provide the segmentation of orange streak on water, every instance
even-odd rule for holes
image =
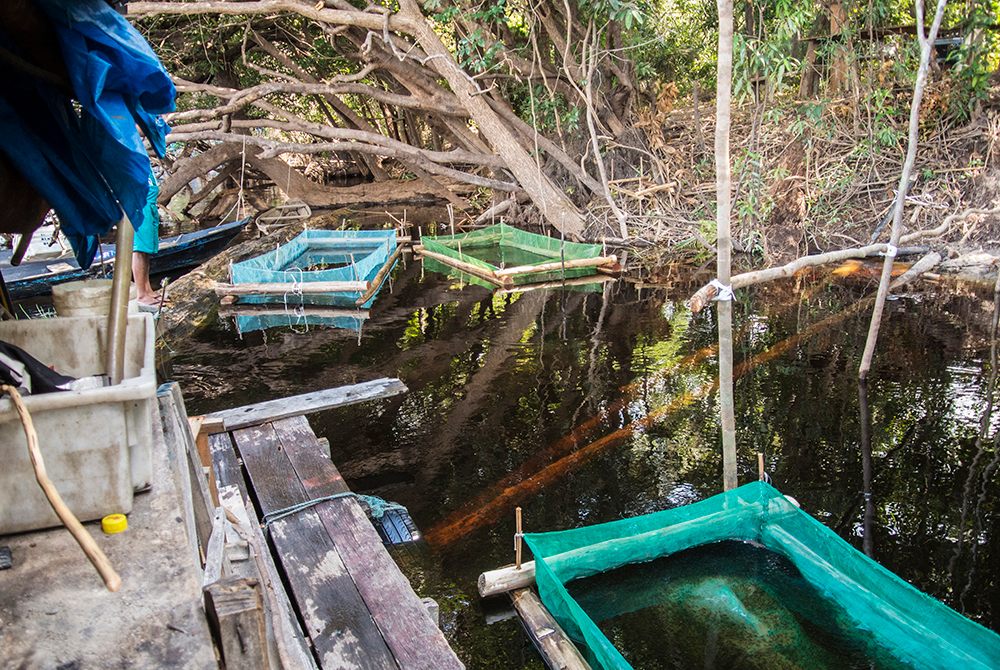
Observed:
[[[522,501],[598,455],[605,450],[622,442],[636,431],[685,407],[693,401],[716,391],[719,383],[715,381],[678,395],[667,404],[628,424],[577,449],[546,465],[542,459],[575,447],[577,442],[567,436],[550,445],[544,452],[526,462],[515,471],[431,528],[423,535],[429,543],[436,546],[447,545],[490,523],[494,522],[515,504]],[[800,342],[851,316],[871,303],[874,298],[869,297],[855,303],[842,311],[816,323],[742,362],[734,367],[734,380],[756,367],[786,353]],[[717,348],[709,345],[684,358],[673,368],[701,360]],[[571,435],[585,432],[599,423],[603,415],[591,418],[576,427]],[[627,398],[617,400],[615,406],[620,407],[629,402]]]

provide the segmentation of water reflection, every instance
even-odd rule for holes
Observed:
[[[174,369],[193,413],[383,376],[400,376],[411,390],[401,397],[310,417],[317,434],[330,438],[336,463],[355,489],[406,503],[429,542],[397,556],[420,593],[440,600],[446,631],[469,668],[540,668],[516,621],[487,626],[474,587],[479,572],[512,561],[513,506],[524,506],[526,530],[547,530],[600,522],[675,506],[712,495],[722,488],[715,381],[715,329],[711,310],[693,317],[683,303],[692,287],[640,292],[621,281],[593,293],[550,290],[500,295],[427,272],[412,263],[396,271],[394,287],[373,305],[360,338],[348,331],[275,329],[241,338],[224,320],[175,347]],[[735,307],[737,420],[742,482],[756,477],[756,451],[766,451],[773,483],[820,520],[903,578],[993,628],[1000,628],[1000,583],[997,566],[997,455],[991,422],[985,439],[977,442],[976,410],[985,406],[991,386],[981,379],[990,342],[989,303],[980,293],[919,292],[891,302],[867,391],[870,447],[863,447],[856,367],[864,343],[871,285],[820,275],[802,280],[740,293]]]

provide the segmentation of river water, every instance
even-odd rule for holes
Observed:
[[[683,505],[716,494],[721,488],[713,311],[692,315],[683,302],[695,288],[692,271],[674,273],[689,282],[642,291],[627,281],[609,283],[593,291],[549,290],[501,295],[428,271],[412,259],[396,270],[391,291],[384,290],[359,330],[305,324],[296,316],[278,318],[279,327],[239,334],[232,319],[218,318],[188,339],[170,342],[172,376],[181,383],[190,413],[196,413],[386,376],[399,376],[410,391],[396,398],[310,416],[315,433],[330,440],[334,462],[354,489],[405,504],[427,540],[393,552],[419,594],[438,600],[445,632],[468,668],[541,668],[541,662],[503,599],[482,603],[475,592],[478,573],[512,562],[513,508],[523,506],[526,531],[544,531],[591,524]],[[775,485],[823,523],[903,578],[994,630],[1000,629],[1000,541],[996,444],[989,438],[976,448],[989,364],[990,289],[924,284],[890,301],[868,388],[860,397],[855,373],[866,335],[873,272],[863,268],[846,276],[825,271],[739,293],[735,305],[737,421],[741,482],[756,478],[758,450]],[[621,651],[642,666],[642,646],[659,642],[656,631],[646,626]],[[861,443],[861,400],[870,409],[871,449]]]

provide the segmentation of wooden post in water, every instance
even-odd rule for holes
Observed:
[[[523,537],[522,526],[522,509],[519,505],[515,510],[516,525],[515,542],[515,567],[520,570],[522,563],[522,541]]]
[[[734,402],[732,334],[732,292],[730,286],[731,264],[731,194],[730,139],[733,48],[733,0],[717,0],[719,20],[715,148],[717,206],[717,280],[721,286],[717,301],[719,348],[720,401],[723,455],[723,482],[725,491],[738,486],[737,475]]]

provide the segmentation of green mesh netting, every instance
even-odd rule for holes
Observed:
[[[635,518],[559,532],[528,534],[524,537],[536,560],[536,580],[542,600],[571,637],[583,644],[593,665],[606,670],[632,668],[566,587],[571,582],[635,564],[651,561],[699,546],[731,540],[754,543],[787,559],[818,594],[834,605],[848,620],[846,624],[863,633],[872,645],[914,668],[1000,668],[1000,637],[915,588],[850,546],[847,542],[786,499],[780,492],[765,483],[755,482],[693,504]],[[695,597],[725,608],[737,591],[723,579],[702,581],[693,592],[683,594],[682,601]]]
[[[425,249],[478,267],[489,273],[506,267],[533,266],[556,261],[595,258],[602,255],[602,245],[569,242],[521,230],[502,223],[481,229],[455,235],[427,236],[420,239]],[[514,284],[522,284],[561,280],[592,275],[598,271],[593,267],[559,269],[541,273],[516,274],[512,277]]]

